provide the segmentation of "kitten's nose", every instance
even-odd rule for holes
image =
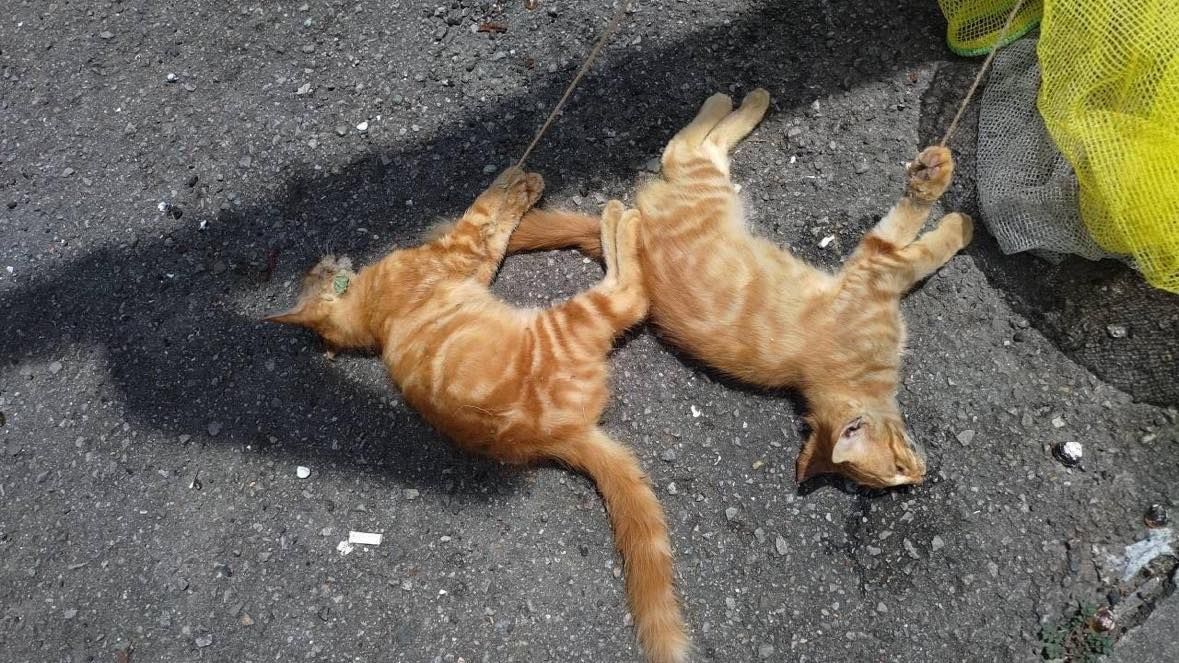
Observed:
[[[924,447],[907,435],[905,437],[910,449],[924,467],[926,463],[927,456]]]
[[[906,435],[906,439],[909,445],[909,448],[916,460],[916,467],[913,468],[913,477],[919,484],[924,477],[927,467],[927,456],[924,448]]]

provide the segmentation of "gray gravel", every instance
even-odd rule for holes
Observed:
[[[444,3],[54,3],[13,0],[0,23],[0,484],[0,647],[12,661],[136,660],[638,661],[606,517],[590,483],[557,468],[513,470],[456,453],[405,407],[372,357],[325,358],[308,335],[255,322],[290,301],[299,273],[328,249],[362,260],[410,243],[434,218],[455,214],[522,149],[605,23],[609,6],[583,0],[503,3]],[[1104,600],[1118,574],[1107,556],[1144,537],[1141,513],[1154,501],[1174,507],[1178,464],[1175,400],[1135,401],[1136,386],[1179,384],[1174,364],[1138,368],[1124,345],[1142,336],[1142,318],[1068,323],[1137,287],[1137,277],[1114,264],[1045,266],[1029,256],[1005,257],[983,236],[904,302],[911,338],[900,398],[912,432],[930,449],[930,482],[918,488],[873,493],[825,479],[798,491],[791,474],[803,424],[796,400],[733,385],[671,351],[645,328],[628,335],[613,356],[615,397],[604,425],[636,448],[668,511],[687,619],[702,660],[733,661],[1024,661],[1036,654],[1039,627],[1078,600]],[[904,161],[940,134],[976,65],[949,56],[935,4],[732,1],[717,3],[641,1],[531,160],[548,182],[547,202],[596,211],[611,196],[628,196],[669,136],[709,93],[767,86],[776,98],[772,113],[734,159],[755,228],[819,264],[834,266],[900,191]],[[509,259],[495,289],[516,304],[544,304],[585,288],[601,275],[598,266],[570,252]],[[954,144],[962,166],[947,205],[973,211],[971,117]],[[1053,444],[1083,441],[1084,461],[1070,470],[1052,457]],[[1151,294],[1150,320],[1179,320],[1177,298]],[[383,533],[381,546],[345,545],[350,530]],[[504,33],[477,31],[486,20],[507,26]]]

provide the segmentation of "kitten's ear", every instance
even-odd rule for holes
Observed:
[[[818,434],[812,433],[805,443],[796,462],[796,483],[801,484],[816,476],[831,472],[831,464],[818,452]]]
[[[261,321],[305,327],[310,325],[311,318],[306,306],[297,306],[287,311],[264,317]]]
[[[831,462],[836,464],[861,460],[870,453],[870,440],[868,436],[868,430],[863,417],[857,417],[845,425],[836,441],[832,451]]]

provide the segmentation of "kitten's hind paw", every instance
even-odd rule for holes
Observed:
[[[907,190],[906,195],[921,202],[932,203],[938,199],[948,187],[953,176],[954,164],[951,150],[942,146],[931,146],[923,150],[907,168]]]
[[[749,108],[751,115],[755,115],[759,117],[763,116],[768,109],[771,99],[769,92],[763,88],[756,88],[747,94],[743,99],[741,104],[742,108]]]

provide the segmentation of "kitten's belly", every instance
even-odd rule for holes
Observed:
[[[728,237],[726,233],[718,233],[708,238],[698,238],[684,246],[668,242],[658,249],[648,249],[645,262],[653,320],[670,341],[709,365],[742,380],[767,386],[786,386],[799,382],[806,344],[796,325],[805,304],[806,273],[794,273],[776,256],[747,237]]]
[[[478,316],[460,328],[449,331],[446,338],[427,349],[412,349],[393,358],[386,352],[387,363],[407,402],[437,429],[468,450],[510,461],[530,459],[530,450],[566,433],[569,428],[582,428],[596,420],[606,402],[606,370],[604,360],[543,362],[537,361],[535,345],[529,343],[527,328],[520,320]]]

